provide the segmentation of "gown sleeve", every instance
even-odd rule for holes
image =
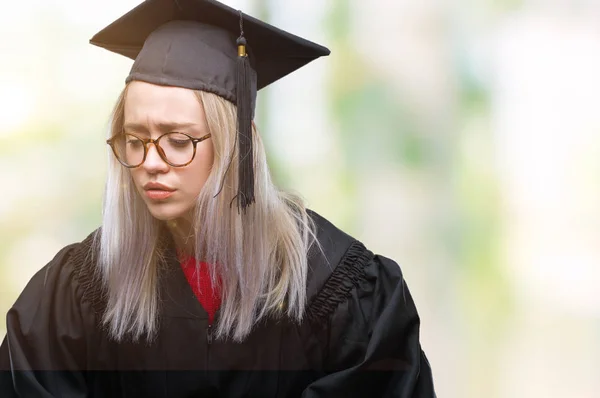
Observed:
[[[86,397],[86,384],[83,370],[86,364],[86,353],[89,344],[86,340],[85,329],[92,312],[86,305],[82,305],[77,287],[72,277],[73,269],[68,260],[76,244],[64,248],[44,267],[33,276],[7,315],[6,321],[7,333],[0,347],[0,397]]]
[[[420,320],[413,300],[397,263],[382,256],[372,256],[363,264],[358,264],[335,271],[330,280],[334,278],[334,291],[344,294],[346,300],[332,299],[336,307],[329,319],[328,355],[326,361],[327,375],[309,384],[302,394],[302,398],[333,397],[368,397],[429,398],[435,397],[431,368],[419,340]],[[325,299],[331,303],[332,296]]]

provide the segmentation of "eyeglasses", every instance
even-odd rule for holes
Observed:
[[[200,138],[195,138],[183,133],[171,132],[162,135],[155,139],[148,138],[143,139],[133,134],[127,133],[122,133],[114,136],[105,142],[110,145],[115,156],[122,165],[128,168],[134,168],[140,166],[146,159],[148,151],[148,144],[153,143],[156,147],[159,156],[168,164],[174,167],[184,167],[191,163],[195,156],[197,144],[209,138],[211,134],[207,134]]]

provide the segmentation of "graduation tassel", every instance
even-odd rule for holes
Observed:
[[[237,201],[238,210],[242,210],[245,213],[246,208],[255,202],[254,191],[253,145],[252,139],[251,76],[251,72],[248,55],[246,51],[246,41],[243,31],[243,17],[240,11],[240,36],[237,40],[238,51],[237,66],[237,130],[239,147],[238,151],[239,161],[239,175]]]

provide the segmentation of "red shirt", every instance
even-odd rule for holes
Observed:
[[[208,314],[209,318],[209,323],[213,323],[214,317],[216,312],[219,308],[221,303],[221,293],[219,283],[212,285],[208,268],[208,264],[204,262],[199,262],[199,276],[198,278],[196,267],[196,260],[192,257],[179,255],[180,264],[188,282],[200,303]]]

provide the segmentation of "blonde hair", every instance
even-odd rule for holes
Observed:
[[[302,321],[306,304],[306,289],[308,250],[316,241],[314,224],[299,196],[278,190],[271,180],[263,144],[253,124],[253,140],[256,202],[241,214],[231,203],[237,191],[238,173],[236,135],[236,109],[233,104],[212,93],[197,91],[197,97],[205,111],[215,155],[211,172],[196,201],[193,222],[197,257],[211,265],[211,276],[214,282],[218,271],[222,292],[222,303],[219,317],[214,329],[216,338],[229,337],[236,341],[243,341],[258,321],[267,315],[286,316],[298,322]],[[143,336],[151,339],[157,335],[159,326],[159,309],[158,288],[160,268],[165,262],[160,243],[161,230],[165,225],[153,217],[136,191],[129,170],[125,168],[109,153],[109,166],[103,208],[103,221],[98,243],[99,247],[98,270],[107,293],[107,306],[102,320],[111,337],[119,341],[130,335],[135,341]],[[120,95],[113,111],[110,136],[120,133],[124,122],[124,104],[128,85]]]

